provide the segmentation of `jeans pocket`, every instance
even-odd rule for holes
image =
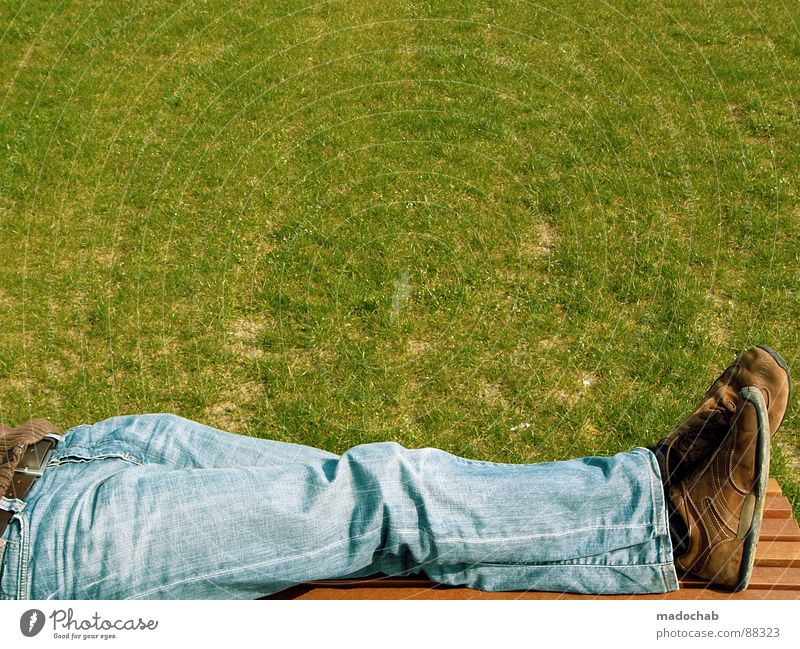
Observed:
[[[93,462],[101,460],[114,459],[124,460],[129,463],[140,465],[145,463],[145,459],[141,454],[118,450],[109,451],[105,449],[101,451],[99,449],[87,450],[69,449],[68,451],[53,458],[49,461],[47,466],[58,466],[63,464]]]
[[[5,534],[3,546],[0,550],[0,599],[7,600],[28,599],[28,550],[29,540],[27,519],[24,513],[18,512],[10,521]]]

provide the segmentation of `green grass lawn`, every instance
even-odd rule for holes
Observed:
[[[67,427],[124,413],[168,411],[239,433],[310,444],[338,452],[360,443],[386,439],[498,462],[532,462],[614,452],[653,442],[687,413],[736,352],[761,341],[776,347],[800,375],[800,147],[800,10],[795,2],[550,2],[388,1],[260,2],[62,2],[3,0],[0,17],[0,419],[14,423],[38,414]],[[800,513],[800,420],[793,404],[775,445],[773,469]]]

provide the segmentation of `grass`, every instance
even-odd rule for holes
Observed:
[[[244,8],[223,2],[53,3],[7,0],[0,12],[0,419],[12,422],[45,415],[65,428],[122,413],[169,411],[235,432],[311,444],[340,452],[355,444],[388,439],[493,461],[528,462],[610,453],[653,442],[695,406],[702,392],[739,350],[766,341],[798,368],[800,225],[798,123],[799,44],[798,7],[781,2],[561,3],[395,2],[250,3]],[[776,444],[774,470],[800,514],[798,414],[793,404]]]

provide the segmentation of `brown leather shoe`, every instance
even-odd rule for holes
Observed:
[[[763,513],[770,459],[770,432],[766,401],[761,388],[749,386],[742,389],[734,403],[736,414],[729,432],[709,460],[686,478],[669,489],[669,498],[673,511],[685,524],[688,531],[688,550],[675,560],[675,566],[716,584],[738,590],[747,588],[752,570]]]
[[[652,448],[659,459],[665,484],[669,485],[679,481],[703,463],[726,436],[737,411],[737,399],[740,391],[747,386],[753,386],[761,392],[765,402],[771,433],[776,433],[786,414],[791,397],[791,380],[788,365],[776,351],[765,345],[759,345],[743,352],[717,379],[705,394],[701,403],[695,410]]]

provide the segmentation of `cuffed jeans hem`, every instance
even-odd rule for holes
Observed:
[[[656,535],[654,541],[658,546],[658,556],[661,561],[662,573],[666,590],[657,592],[669,592],[679,589],[679,583],[674,563],[673,546],[669,530],[667,504],[660,470],[656,455],[647,447],[637,447],[631,451],[641,453],[648,458],[651,471],[651,486],[653,494],[654,512],[654,524]]]
[[[460,585],[485,591],[542,591],[581,594],[612,595],[662,594],[679,589],[674,565],[671,561],[666,563],[645,565],[565,565],[561,564],[524,566],[516,565],[471,565],[439,567],[435,570],[425,569],[426,573],[431,580],[450,585]]]

